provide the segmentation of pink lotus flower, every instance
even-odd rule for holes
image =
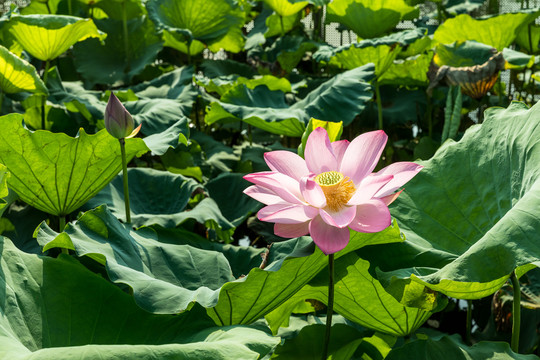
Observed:
[[[349,241],[349,228],[359,232],[369,233],[381,231],[391,225],[391,217],[388,206],[399,194],[394,192],[418,173],[423,167],[417,164],[409,162],[394,163],[376,173],[372,173],[386,144],[387,136],[382,130],[370,132],[360,135],[351,142],[344,140],[331,143],[324,128],[316,128],[309,136],[305,149],[305,160],[294,153],[287,151],[275,151],[264,154],[265,160],[271,171],[249,174],[243,177],[254,184],[243,192],[266,205],[258,213],[259,220],[275,223],[274,231],[279,237],[291,238],[310,234],[316,245],[327,255],[337,252],[345,247]]]

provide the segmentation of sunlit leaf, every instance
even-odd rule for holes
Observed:
[[[538,15],[538,13],[507,13],[484,19],[475,19],[466,14],[459,15],[446,21],[438,27],[434,34],[434,40],[444,44],[449,44],[458,41],[474,40],[493,47],[500,51],[514,42],[521,27],[534,20]]]
[[[34,67],[26,61],[18,57],[2,46],[0,46],[0,87],[3,93],[15,93],[23,91],[27,91],[42,94],[47,94],[48,90],[43,82],[39,77]]]
[[[53,133],[41,130],[32,132],[22,126],[22,116],[18,114],[10,114],[0,118],[0,123],[3,129],[0,144],[0,162],[7,166],[12,175],[8,182],[9,187],[15,191],[25,202],[41,210],[54,215],[63,216],[75,210],[102,189],[121,169],[120,147],[118,141],[103,130],[94,135],[88,135],[81,129],[78,137],[73,138],[61,133]],[[141,139],[127,139],[126,144],[128,160],[149,150]]]
[[[55,15],[27,15],[25,16],[16,16],[12,17],[9,30],[26,51],[36,58],[44,61],[55,59],[76,43],[92,37],[102,40],[107,36],[98,30],[91,19],[84,19],[76,17]]]
[[[416,308],[404,306],[383,288],[381,284],[369,274],[369,262],[359,258],[357,254],[350,253],[337,260],[335,266],[335,299],[334,310],[346,318],[368,328],[380,332],[397,336],[404,336],[413,332],[427,320],[432,313]],[[287,322],[291,313],[298,304],[308,299],[318,300],[326,304],[328,303],[328,283],[327,274],[322,273],[315,278],[281,306],[266,316],[272,330],[275,334],[279,326]]]
[[[382,0],[378,1],[360,0],[335,0],[328,5],[327,21],[332,22],[337,22],[344,25],[353,31],[362,39],[373,38],[383,35],[391,30],[403,19],[411,20],[419,15],[419,9],[409,6],[405,0]]]
[[[263,0],[266,4],[280,16],[285,17],[293,15],[297,13],[303,9],[308,3],[308,1],[298,1],[292,0],[294,1],[284,0]]]

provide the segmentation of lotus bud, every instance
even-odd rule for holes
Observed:
[[[131,115],[124,106],[115,95],[111,92],[106,108],[105,115],[105,126],[108,132],[114,137],[120,139],[128,137],[133,131],[134,127],[134,123],[133,119]]]

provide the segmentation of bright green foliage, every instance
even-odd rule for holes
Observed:
[[[269,254],[268,264],[264,270],[257,268],[252,269],[247,277],[224,285],[220,291],[220,296],[217,305],[209,310],[209,314],[219,325],[242,324],[248,324],[269,313],[288,299],[305,285],[327,265],[327,258],[320,250],[316,249],[310,239],[300,238],[278,243],[274,243]],[[354,233],[351,237],[351,241],[345,249],[336,254],[337,259],[351,252],[368,245],[396,242],[402,241],[397,226],[391,226],[382,232],[371,234]]]
[[[243,25],[245,15],[242,9],[234,2],[230,0],[210,0],[202,2],[195,0],[183,0],[179,1],[169,0],[149,0],[146,5],[150,19],[155,22],[158,27],[164,29],[170,38],[167,42],[168,46],[174,46],[173,38],[178,42],[186,43],[188,47],[195,40],[208,45],[218,41],[228,36],[229,32]]]
[[[494,108],[487,110],[483,125],[470,128],[460,142],[447,141],[431,160],[423,163],[425,167],[407,186],[406,190],[395,202],[392,211],[412,248],[405,249],[402,257],[393,261],[405,262],[419,252],[424,252],[421,262],[415,262],[418,269],[413,277],[431,288],[456,298],[475,299],[491,294],[500,288],[514,269],[520,276],[540,260],[540,248],[536,240],[540,229],[540,219],[537,210],[540,205],[540,187],[539,106],[528,109],[524,104],[515,102],[508,109]]]
[[[374,63],[376,76],[379,77],[388,69],[399,54],[404,46],[411,44],[425,36],[425,29],[416,29],[414,30],[408,30],[377,39],[363,41],[335,48],[327,46],[322,47],[314,56],[316,60],[347,69],[354,69],[369,63]]]
[[[92,37],[102,40],[107,36],[98,30],[92,20],[68,16],[44,15],[28,15],[12,17],[9,30],[26,51],[36,58],[44,61],[55,59],[76,43]]]
[[[455,139],[458,131],[461,120],[462,98],[461,88],[458,84],[458,86],[451,86],[448,91],[446,104],[445,111],[445,121],[442,134],[441,143],[448,139]]]
[[[4,130],[0,136],[0,162],[7,166],[11,174],[8,184],[24,201],[36,208],[53,215],[63,216],[70,213],[82,205],[101,190],[121,169],[120,148],[117,139],[112,138],[104,129],[95,135],[88,135],[81,129],[78,137],[73,138],[61,133],[52,133],[48,131],[40,131],[32,132],[22,126],[22,115],[10,114],[0,118],[0,124]],[[149,150],[141,139],[127,139],[126,144],[128,160]]]
[[[537,17],[538,13],[520,13],[512,14],[503,14],[481,20],[477,20],[466,14],[459,15],[446,21],[438,27],[434,34],[434,40],[444,44],[449,44],[458,41],[474,40],[491,46],[500,51],[504,48],[509,46],[515,39],[522,26],[525,26]]]
[[[308,3],[308,1],[300,1],[278,0],[262,0],[280,16],[285,17],[291,16],[297,13],[303,9]]]
[[[429,81],[427,77],[428,70],[434,54],[431,52],[427,54],[423,54],[404,60],[397,60],[383,73],[379,79],[379,84],[384,85],[391,84],[395,85],[416,86],[426,86]]]
[[[335,265],[335,299],[334,310],[344,317],[361,325],[379,332],[397,336],[404,336],[412,333],[425,322],[431,313],[416,307],[408,307],[403,305],[384,289],[379,282],[368,273],[370,263],[360,258],[353,252],[342,257]],[[288,323],[289,316],[296,306],[309,299],[315,299],[326,304],[328,300],[327,274],[323,271],[319,275],[282,305],[271,313],[265,316],[273,332],[277,333],[278,328]],[[435,301],[435,295],[429,300],[432,306]]]
[[[328,10],[327,21],[341,23],[354,32],[362,39],[373,38],[378,37],[387,33],[391,30],[403,19],[412,19],[417,17],[419,13],[419,9],[409,6],[405,0],[382,0],[378,1],[362,0],[335,0],[328,5]]]
[[[0,46],[0,87],[2,92],[7,93],[16,93],[22,91],[27,91],[42,94],[47,94],[48,90],[43,82],[39,77],[34,67],[26,61],[18,57],[3,46]]]
[[[8,239],[1,237],[0,242],[0,277],[2,302],[0,300],[0,358],[19,360],[33,359],[91,360],[105,356],[121,360],[138,359],[229,359],[231,355],[239,359],[256,359],[267,354],[280,340],[254,328],[242,327],[216,328],[200,307],[196,306],[189,311],[179,315],[170,316],[150,314],[136,306],[131,297],[99,276],[91,272],[70,257],[61,255],[58,259],[27,254],[19,250]]]

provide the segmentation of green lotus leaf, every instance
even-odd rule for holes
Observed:
[[[318,359],[323,350],[323,342],[319,339],[323,339],[325,335],[325,325],[321,324],[306,325],[299,329],[297,336],[291,339],[286,339],[285,342],[278,346],[274,353],[273,358],[278,359]],[[338,359],[342,360],[349,359],[353,359],[357,349],[363,345],[364,339],[367,341],[366,331],[362,332],[348,325],[340,323],[336,323],[336,318],[333,318],[333,323],[330,336],[328,354],[331,359]],[[378,352],[376,355],[381,356]]]
[[[37,73],[36,69],[26,61],[18,57],[3,46],[0,46],[0,87],[2,92],[10,94],[25,91],[41,94],[48,94],[48,91],[45,85]]]
[[[530,23],[526,26],[521,27],[518,33],[515,41],[520,47],[522,51],[525,51],[529,54],[537,54],[540,50],[540,26],[533,24],[535,23]]]
[[[105,266],[112,281],[129,285],[132,289],[135,300],[139,306],[150,312],[174,314],[184,310],[193,300],[206,307],[209,314],[219,326],[252,323],[278,306],[306,284],[327,265],[327,257],[315,247],[311,239],[306,237],[274,243],[266,258],[266,266],[256,259],[260,250],[245,248],[236,248],[225,245],[223,253],[215,247],[203,246],[193,246],[193,240],[185,241],[185,235],[175,234],[176,230],[162,231],[144,227],[135,231],[129,226],[120,223],[104,206],[87,212],[74,223],[67,226],[64,233],[58,234],[42,223],[37,233],[38,242],[45,248],[62,247],[72,249],[80,256],[87,255]],[[373,234],[352,233],[348,247],[336,255],[337,258],[366,245],[402,241],[398,227],[392,226],[382,232]],[[253,266],[250,270],[243,264],[241,272],[247,276],[235,279],[241,270],[231,271],[232,262],[247,260]],[[202,239],[194,242],[204,243]]]
[[[533,21],[538,15],[538,13],[507,13],[484,19],[475,19],[466,14],[459,15],[446,21],[438,27],[434,34],[434,40],[444,44],[449,44],[458,41],[474,40],[493,47],[500,51],[504,48],[510,46],[514,41],[521,27]]]
[[[439,67],[445,65],[453,67],[463,67],[480,65],[486,62],[497,52],[496,49],[491,46],[475,41],[457,41],[449,45],[443,44],[437,44],[435,51],[434,61]]]
[[[179,36],[175,33],[167,30],[163,30],[162,38],[163,38],[164,43],[162,44],[166,47],[170,47],[189,55],[194,56],[202,53],[206,46],[201,42],[197,40],[192,41],[188,45],[188,42],[184,40],[183,36]]]
[[[158,133],[148,136],[143,139],[148,148],[152,151],[152,154],[159,155],[165,154],[169,148],[176,148],[180,144],[187,145],[189,136],[189,119],[181,115],[179,120],[168,129],[160,133]]]
[[[328,46],[323,46],[314,54],[314,58],[318,61],[328,63],[341,68],[352,69],[370,63],[374,63],[377,77],[381,76],[391,65],[401,51],[402,47],[412,43],[421,38],[425,37],[425,29],[415,29],[405,31],[376,39],[365,40],[335,48]]]
[[[149,168],[128,168],[130,199],[130,204],[132,224],[138,226],[158,224],[165,227],[175,227],[186,219],[185,209],[194,191],[203,188],[196,181],[164,171],[160,171]],[[102,190],[93,198],[85,204],[84,209],[91,209],[105,204],[117,218],[122,219],[126,216],[125,212],[123,188],[123,175],[121,174],[116,177]]]
[[[223,215],[235,226],[239,226],[250,215],[260,209],[261,205],[260,203],[244,195],[243,191],[250,185],[247,181],[243,179],[243,174],[235,173],[223,173],[218,176],[208,181],[205,185],[209,195],[217,204]]]
[[[406,189],[392,205],[391,210],[407,239],[403,246],[391,247],[383,251],[385,259],[375,254],[377,248],[365,253],[366,258],[384,271],[414,267],[412,278],[435,290],[456,298],[475,299],[490,295],[499,289],[514,270],[518,276],[540,263],[540,248],[536,239],[540,229],[540,218],[537,210],[540,205],[540,162],[539,123],[540,105],[529,109],[525,104],[514,102],[507,109],[491,108],[487,110],[483,124],[469,128],[459,142],[446,141],[432,159],[421,163],[425,168],[408,183]]]
[[[266,4],[280,16],[285,17],[291,16],[301,11],[308,3],[308,1],[303,1],[295,0],[291,1],[287,0],[263,0]]]
[[[530,68],[534,65],[540,60],[537,56],[533,55],[529,55],[525,53],[507,48],[502,51],[505,62],[505,69],[517,69],[522,70],[526,68]]]
[[[285,17],[281,16],[265,5],[260,13],[255,18],[253,22],[253,28],[249,31],[244,48],[248,50],[256,49],[266,43],[266,39],[275,36],[280,36],[289,32],[299,23],[301,16],[301,11],[293,15]]]
[[[77,70],[89,84],[114,84],[118,82],[129,83],[132,78],[143,71],[146,66],[152,63],[163,46],[161,39],[157,34],[154,24],[145,17],[138,17],[127,21],[128,33],[128,54],[125,48],[122,27],[122,21],[111,19],[96,20],[96,25],[103,31],[109,34],[103,44],[95,39],[89,39],[74,46],[75,65]]]
[[[124,7],[125,7],[126,19],[131,20],[129,19],[137,18],[141,16],[146,15],[146,10],[144,6],[141,1],[137,0],[115,0],[109,1],[99,0],[93,2],[94,8],[101,9],[109,18],[117,20],[122,20],[123,16]],[[90,2],[93,0],[83,0]]]
[[[78,137],[73,138],[61,133],[54,133],[40,130],[32,132],[22,126],[22,115],[10,114],[0,118],[3,130],[0,143],[0,162],[8,167],[11,174],[8,184],[24,201],[36,208],[53,215],[64,216],[77,209],[101,190],[121,169],[120,147],[117,140],[112,137],[104,130],[94,135],[87,135],[82,128]],[[128,139],[125,144],[128,160],[149,150],[141,139]]]
[[[502,360],[534,360],[539,358],[534,355],[523,355],[514,353],[510,348],[509,344],[504,342],[491,342],[483,341],[470,346],[463,343],[458,335],[447,336],[447,335],[429,336],[420,333],[417,340],[409,342],[402,346],[392,350],[385,359],[390,360],[427,360],[432,358],[433,354],[437,354],[437,359],[444,360],[452,360],[456,359],[463,360],[486,360],[496,358]]]
[[[387,292],[379,282],[369,274],[369,262],[362,259],[355,253],[350,253],[335,262],[335,298],[334,311],[348,319],[375,331],[396,336],[405,336],[412,333],[428,319],[432,312],[415,307],[408,307],[401,304],[394,296]],[[328,283],[327,274],[322,272],[286,302],[278,308],[266,316],[273,333],[277,333],[278,328],[288,321],[290,315],[294,308],[308,299],[314,299],[328,304]],[[424,304],[429,308],[433,308],[436,296],[432,295],[429,299],[430,304]]]
[[[309,238],[301,238],[273,244],[267,258],[268,265],[264,269],[256,268],[252,269],[246,277],[226,284],[221,288],[219,300],[215,307],[208,309],[209,315],[219,324],[223,325],[243,323],[248,324],[265,315],[282,304],[304,286],[327,266],[327,258],[318,248],[313,251],[313,244]],[[351,239],[346,248],[336,254],[336,263],[339,262],[339,258],[367,245],[396,242],[402,241],[398,227],[394,225],[379,233],[370,234],[351,232]]]
[[[56,259],[28,254],[18,250],[8,238],[0,238],[0,281],[3,285],[0,294],[0,358],[17,360],[42,359],[70,360],[74,359],[89,360],[106,357],[125,360],[134,359],[227,359],[231,356],[240,359],[255,359],[265,356],[278,344],[280,339],[258,329],[242,326],[216,328],[199,305],[180,315],[153,315],[139,308],[133,301],[132,297],[85,268],[69,256],[62,255]]]
[[[211,104],[207,111],[206,122],[210,124],[219,121],[223,122],[240,120],[271,133],[300,137],[304,133],[305,126],[311,117],[323,120],[336,122],[343,121],[345,126],[350,124],[356,115],[362,112],[366,103],[373,97],[368,82],[373,78],[373,65],[367,65],[337,75],[310,92],[305,98],[289,107],[285,101],[283,93],[269,90],[266,86],[257,86],[252,90],[241,84],[230,90],[222,97],[221,101],[211,100]]]
[[[188,43],[197,40],[205,44],[209,44],[219,40],[228,34],[231,28],[239,28],[243,26],[245,15],[243,9],[239,7],[237,3],[230,0],[210,0],[202,2],[195,0],[183,0],[179,1],[171,0],[151,0],[145,3],[150,18],[158,27],[180,36]]]
[[[319,45],[301,36],[285,36],[280,38],[272,44],[272,46],[265,50],[265,53],[271,62],[277,61],[280,65],[282,69],[289,73],[295,68],[302,59],[307,51],[316,51]]]
[[[89,38],[105,39],[106,35],[98,30],[91,19],[84,19],[76,17],[55,15],[27,15],[23,16],[12,16],[9,26],[10,32],[28,53],[39,60],[48,61],[58,57],[76,43]]]
[[[427,54],[422,54],[415,57],[404,60],[396,60],[382,75],[378,80],[381,85],[392,84],[392,85],[411,86],[427,86],[429,82],[427,75],[433,56],[432,52]]]
[[[292,91],[290,82],[285,78],[279,78],[271,75],[255,76],[252,80],[242,76],[234,75],[230,75],[228,76],[223,76],[215,78],[208,78],[204,76],[197,76],[196,80],[198,84],[204,87],[206,91],[210,93],[214,92],[218,94],[220,97],[239,84],[245,84],[249,89],[253,89],[260,85],[265,85],[269,90],[274,91],[278,90],[287,93]]]
[[[411,20],[419,16],[419,12],[418,8],[409,6],[405,0],[383,0],[379,1],[359,0],[335,0],[328,5],[327,22],[337,22],[344,25],[348,28],[356,33],[361,39],[373,38],[378,37],[387,33],[394,28],[402,19]]]

